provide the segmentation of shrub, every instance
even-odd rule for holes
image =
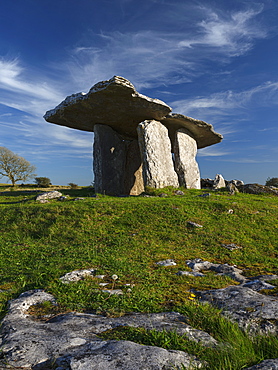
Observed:
[[[68,184],[71,188],[72,189],[77,189],[78,185],[74,183],[68,183]]]
[[[51,182],[49,178],[45,177],[37,177],[36,176],[35,181],[38,187],[49,187],[51,184]]]
[[[276,177],[270,178],[268,177],[265,185],[267,186],[271,186],[278,187],[278,178]]]

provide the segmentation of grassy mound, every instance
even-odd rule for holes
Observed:
[[[219,315],[219,311],[209,306],[199,304],[192,295],[192,289],[206,289],[221,288],[237,283],[227,276],[218,276],[212,272],[207,272],[203,278],[175,275],[180,270],[190,270],[186,264],[186,260],[198,258],[212,262],[234,264],[244,271],[244,276],[253,276],[261,274],[277,274],[278,247],[277,242],[277,197],[265,195],[238,194],[231,196],[225,191],[213,192],[207,197],[200,197],[204,191],[184,190],[185,196],[174,195],[174,189],[163,189],[151,195],[168,194],[164,196],[116,198],[105,196],[92,197],[92,188],[78,189],[59,189],[64,195],[69,194],[68,200],[61,202],[54,200],[46,204],[38,204],[35,200],[36,190],[1,191],[0,196],[0,228],[1,232],[0,249],[0,303],[2,316],[8,300],[29,289],[42,288],[53,294],[57,299],[60,311],[74,310],[115,316],[130,312],[143,312],[178,311],[187,315],[189,323],[212,334],[220,341],[231,343],[231,347],[222,350],[194,349],[195,353],[206,359],[211,369],[239,369],[243,366],[258,362],[265,358],[277,357],[277,338],[251,339]],[[96,268],[98,275],[105,275],[104,279],[88,278],[78,282],[63,284],[58,278],[74,269]],[[158,346],[164,341],[152,333],[139,333],[143,343],[156,336]],[[156,262],[172,258],[177,265],[168,267],[157,266]],[[123,290],[123,295],[110,295],[101,290],[111,288]],[[220,245],[234,243],[242,248],[231,251]],[[199,223],[203,228],[188,228],[187,221]],[[129,339],[138,337],[138,333],[125,333]],[[184,338],[171,347],[179,349]],[[107,283],[104,289],[99,286],[100,281]],[[84,200],[72,201],[76,197],[85,197]],[[170,339],[165,334],[170,344],[178,341]],[[234,355],[239,360],[234,366]],[[116,273],[118,280],[111,279]]]

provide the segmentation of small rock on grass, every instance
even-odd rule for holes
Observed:
[[[75,281],[83,280],[85,277],[90,276],[94,276],[94,274],[96,270],[94,269],[85,269],[81,270],[75,270],[64,275],[65,276],[60,277],[60,280],[64,283],[77,282]]]
[[[165,267],[170,266],[174,266],[177,264],[173,261],[175,260],[169,259],[165,260],[156,262],[157,265]]]
[[[203,226],[194,222],[190,221],[188,221],[187,224],[188,227],[197,228],[202,228]]]

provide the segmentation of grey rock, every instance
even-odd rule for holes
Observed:
[[[188,227],[197,228],[202,228],[203,226],[199,224],[192,221],[188,221],[187,224]]]
[[[212,187],[214,188],[212,189],[219,189],[224,188],[226,187],[226,183],[225,180],[221,174],[217,174],[215,177]]]
[[[93,277],[96,271],[95,269],[85,269],[81,270],[75,270],[64,275],[65,276],[60,277],[60,280],[64,283],[68,283],[82,280],[86,277],[90,276]]]
[[[237,249],[241,249],[242,247],[235,244],[236,243],[232,243],[226,244],[222,243],[221,246],[232,251]]]
[[[41,202],[46,200],[55,199],[62,197],[62,193],[59,192],[55,190],[56,191],[43,192],[45,193],[40,194],[36,197],[36,201],[40,201]]]
[[[243,287],[247,287],[253,290],[258,291],[262,290],[263,289],[273,289],[277,288],[273,285],[272,285],[260,280],[255,279],[250,281],[249,281],[243,284]]]
[[[202,259],[196,259],[194,260],[187,260],[186,263],[194,272],[198,272],[203,271],[210,270],[222,275],[226,275],[237,281],[241,283],[244,283],[248,280],[242,274],[242,270],[238,269],[237,267],[228,265],[229,264],[215,264],[208,261],[202,261]]]
[[[173,261],[175,260],[169,259],[165,260],[156,262],[157,265],[166,267],[169,266],[173,266],[177,264]]]
[[[186,194],[184,192],[180,190],[177,190],[174,192],[175,195],[182,196]]]
[[[172,109],[162,101],[157,99],[152,99],[137,92],[131,82],[122,77],[115,76],[109,80],[100,82],[94,85],[87,94],[79,93],[69,96],[55,108],[47,112],[44,117],[47,122],[82,130],[89,131],[94,131],[94,125],[99,124],[108,125],[119,133],[128,138],[136,138],[137,134],[136,129],[138,124],[143,121],[152,119],[159,120],[168,114]]]
[[[230,195],[233,195],[239,192],[239,191],[236,186],[236,185],[231,182],[229,182],[226,186],[227,190],[229,191]]]
[[[264,194],[268,194],[277,196],[278,194],[278,190],[273,189],[272,187],[258,184],[246,184],[238,186],[238,190],[243,193],[256,194],[254,195]]]
[[[102,292],[107,293],[109,293],[111,295],[123,295],[123,291],[120,289],[105,289],[103,290],[102,291]]]
[[[175,275],[182,276],[188,276],[199,277],[203,277],[204,275],[204,274],[199,272],[193,271],[194,272],[182,271],[177,271],[179,272]]]
[[[278,359],[267,359],[256,365],[246,368],[246,370],[278,370]]]
[[[203,179],[205,178],[201,178],[201,188],[204,189],[208,188],[212,188],[213,185],[214,179],[207,178]]]
[[[193,328],[186,323],[186,317],[178,313],[172,312],[149,314],[133,314],[115,318],[111,318],[98,315],[73,312],[59,315],[44,321],[33,320],[27,311],[32,305],[47,301],[55,303],[54,296],[40,290],[36,290],[23,293],[16,299],[10,301],[8,312],[2,322],[1,333],[2,344],[0,349],[5,361],[9,366],[42,369],[48,365],[57,365],[64,369],[123,369],[170,369],[172,365],[179,366],[183,363],[189,369],[189,364],[201,366],[200,362],[194,362],[194,358],[181,351],[169,351],[156,347],[141,346],[132,342],[124,341],[119,342],[113,341],[102,341],[97,335],[101,332],[122,326],[142,327],[148,329],[175,331],[207,346],[214,346],[218,343],[209,334]],[[107,365],[111,359],[111,367]]]
[[[223,139],[223,136],[219,134],[214,131],[213,126],[205,122],[185,116],[181,114],[174,114],[169,114],[164,118],[160,120],[169,130],[169,135],[173,144],[175,140],[175,132],[180,128],[184,128],[188,130],[192,135],[196,141],[198,149],[211,145],[218,143]]]
[[[124,142],[120,136],[109,126],[105,125],[96,124],[95,127],[93,161],[93,167],[95,178],[95,192],[110,195],[121,195],[124,191],[124,175],[126,155],[126,147]]]
[[[198,197],[202,197],[207,198],[205,197],[209,197],[212,195],[209,193],[204,193],[199,195],[198,196]]]
[[[175,165],[175,169],[178,175],[179,179],[179,184],[189,189],[201,189],[200,178],[200,173],[198,165],[196,160],[197,148],[197,144],[191,133],[186,129],[180,129],[176,132],[174,145]]]
[[[175,171],[171,153],[171,145],[167,128],[157,121],[153,120],[150,121],[146,120],[138,125],[137,131],[143,166],[143,177],[145,186],[148,186],[152,188],[163,188],[169,186],[179,187],[178,177]]]
[[[278,297],[265,295],[259,293],[240,284],[239,286],[230,286],[223,289],[203,291],[197,292],[201,300],[209,302],[219,308],[223,309],[224,314],[231,319],[236,322],[244,329],[252,333],[261,334],[278,334]]]
[[[71,370],[125,370],[157,370],[161,369],[169,370],[182,365],[186,368],[200,368],[202,364],[191,356],[182,351],[172,350],[168,350],[153,346],[142,345],[128,341],[112,341],[104,341],[95,345],[90,347],[83,355],[80,360],[80,355],[76,356],[70,360],[70,366]]]
[[[135,195],[139,195],[144,192],[144,185],[142,165],[140,150],[139,145],[137,139],[132,141],[126,141],[126,157],[124,175],[124,194]]]

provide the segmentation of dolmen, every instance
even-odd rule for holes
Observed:
[[[79,93],[69,96],[56,107],[45,114],[44,118],[48,122],[81,130],[94,132],[93,163],[95,192],[110,195],[140,195],[146,187],[163,188],[168,186],[181,187],[200,189],[200,173],[196,158],[197,149],[206,147],[220,142],[223,137],[214,131],[211,124],[179,114],[171,114],[172,110],[167,104],[160,100],[147,97],[137,92],[131,82],[122,77],[115,76],[109,80],[97,83],[86,93]]]

